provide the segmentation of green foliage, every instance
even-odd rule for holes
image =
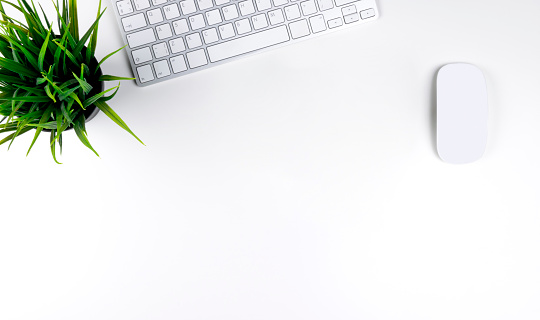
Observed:
[[[118,87],[101,92],[102,82],[133,79],[101,74],[100,65],[120,49],[108,55],[98,63],[94,56],[96,48],[99,22],[105,11],[101,9],[101,0],[96,19],[88,31],[80,36],[77,11],[77,0],[55,0],[56,16],[58,35],[53,29],[54,21],[49,20],[40,5],[42,15],[39,14],[33,0],[0,0],[0,88],[0,124],[0,134],[9,134],[0,141],[0,145],[9,142],[10,146],[18,136],[35,129],[35,134],[27,155],[43,131],[50,131],[50,146],[53,159],[58,163],[56,156],[56,145],[62,150],[62,134],[68,129],[73,128],[77,136],[83,144],[99,156],[88,140],[85,125],[85,112],[88,107],[94,105],[122,128],[142,142],[110,107],[107,103],[116,94]],[[11,7],[24,15],[24,22],[18,21],[6,14],[4,7]],[[117,90],[109,96],[104,96],[113,90]]]

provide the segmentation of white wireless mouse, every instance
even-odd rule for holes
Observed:
[[[440,69],[437,78],[437,147],[440,158],[447,163],[458,164],[465,164],[479,160],[484,153],[487,144],[488,132],[488,103],[486,82],[482,71],[474,65],[460,63],[446,65]]]

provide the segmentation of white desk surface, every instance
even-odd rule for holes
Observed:
[[[369,320],[537,320],[540,316],[540,37],[539,0],[476,0],[432,1],[379,0],[381,19],[373,23],[262,54],[156,86],[142,89],[125,82],[112,106],[147,144],[142,146],[101,114],[88,125],[89,137],[102,158],[98,159],[70,134],[64,137],[63,165],[53,164],[44,136],[28,158],[24,158],[31,136],[21,137],[9,152],[2,150],[2,202],[0,212],[0,319],[65,320],[125,319],[240,320],[354,319]],[[434,135],[434,78],[439,67],[452,62],[470,62],[483,69],[488,81],[490,105],[490,141],[484,158],[475,164],[463,166],[446,165],[436,155]],[[98,55],[102,56],[122,45],[112,10],[103,17]],[[103,66],[107,74],[130,75],[125,54],[119,54]],[[84,27],[94,18],[98,0],[80,1]]]

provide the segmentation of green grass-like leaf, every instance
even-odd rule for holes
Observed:
[[[142,142],[108,104],[119,90],[119,86],[106,90],[101,89],[105,81],[134,80],[132,78],[102,75],[101,68],[104,62],[123,48],[110,53],[98,62],[95,56],[97,46],[99,24],[104,13],[100,0],[96,17],[86,31],[80,33],[77,0],[52,0],[55,8],[52,16],[48,16],[41,6],[32,0],[0,0],[0,134],[8,135],[0,139],[0,145],[7,142],[11,145],[17,137],[31,130],[35,130],[34,136],[27,152],[27,157],[43,131],[50,131],[49,142],[53,159],[57,164],[57,146],[62,154],[62,137],[71,127],[83,145],[87,147],[99,156],[88,140],[85,123],[85,109],[95,106],[122,128]],[[11,11],[19,13],[22,18],[18,20],[11,17]]]
[[[122,128],[128,132],[134,137],[142,144],[144,145],[144,143],[136,136],[122,119],[110,108],[106,102],[100,101],[98,101],[94,104],[112,120],[116,123]]]

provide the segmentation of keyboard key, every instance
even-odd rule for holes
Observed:
[[[199,50],[187,53],[187,57],[190,69],[191,68],[195,68],[208,64],[208,62],[204,49]]]
[[[251,14],[255,12],[255,9],[252,0],[247,0],[239,3],[240,12],[242,16],[243,16]]]
[[[146,9],[150,7],[150,3],[149,0],[134,0],[134,2],[136,10],[141,10]]]
[[[219,38],[217,32],[215,28],[210,28],[212,29],[208,29],[202,32],[205,44],[210,44],[219,41]]]
[[[181,56],[174,57],[170,59],[171,65],[174,73],[179,73],[187,70],[187,66],[183,55],[179,55]]]
[[[238,12],[235,4],[231,4],[233,5],[226,6],[222,8],[223,14],[226,21],[232,20],[238,18]]]
[[[271,25],[275,25],[284,22],[284,18],[283,13],[281,9],[275,9],[277,10],[270,11],[268,14],[270,22]]]
[[[316,13],[317,11],[316,7],[315,2],[314,0],[308,0],[310,1],[305,1],[301,3],[302,11],[304,15],[310,15]]]
[[[149,47],[144,48],[132,51],[133,61],[134,59],[135,64],[139,64],[150,61],[152,60],[152,56],[151,51]]]
[[[357,13],[356,7],[353,3],[353,5],[347,6],[342,8],[342,12],[343,16],[349,15],[350,14]]]
[[[257,30],[264,28],[268,26],[268,22],[265,14],[258,14],[260,15],[253,16],[252,19],[254,29]]]
[[[213,5],[212,0],[197,0],[198,4],[200,10],[205,10],[212,7]]]
[[[333,8],[334,6],[332,0],[317,0],[317,1],[320,11],[325,11]]]
[[[205,23],[204,18],[202,14],[199,14],[189,17],[189,20],[192,30],[195,30],[200,29],[206,26]]]
[[[151,25],[152,24],[156,24],[162,22],[164,19],[160,8],[156,8],[158,9],[151,10],[147,12],[148,19]]]
[[[115,4],[117,4],[118,11],[121,17],[122,16],[128,14],[133,13],[133,7],[130,1],[131,0],[122,0],[124,1],[119,1]]]
[[[279,6],[287,4],[289,2],[286,0],[272,0],[274,4],[274,6]]]
[[[184,41],[182,38],[179,38],[168,41],[171,48],[171,52],[174,54],[177,53],[184,51],[186,49]]]
[[[341,26],[342,26],[343,23],[341,18],[336,18],[328,21],[328,25],[330,29],[335,28]]]
[[[173,36],[171,28],[169,24],[165,24],[157,27],[156,28],[157,33],[158,37],[160,40],[172,37]]]
[[[162,60],[164,61],[161,61],[154,63],[154,67],[156,74],[157,78],[161,78],[172,75],[171,74],[171,73],[167,60]]]
[[[344,20],[346,24],[354,23],[355,22],[359,21],[359,15],[357,13],[353,13],[346,16],[344,16]]]
[[[256,33],[208,47],[208,52],[211,63],[219,61],[243,54],[288,41],[290,40],[286,25],[281,26]]]
[[[183,14],[186,15],[193,13],[197,11],[194,0],[184,0],[186,1],[182,1],[179,3]]]
[[[255,0],[258,12],[259,11],[261,11],[269,9],[272,7],[270,0]]]
[[[335,3],[336,1],[336,6],[342,6],[347,4],[350,3],[357,1],[359,0],[336,0]]]
[[[153,29],[147,29],[145,30],[129,34],[127,37],[128,43],[130,48],[133,48],[151,43],[156,41],[156,38]]]
[[[228,3],[232,0],[215,0],[216,5],[218,6],[224,4]]]
[[[158,5],[163,4],[167,2],[167,0],[152,0],[153,5],[156,5],[154,6]]]
[[[307,21],[305,19],[303,20],[297,21],[289,24],[289,26],[291,33],[292,38],[295,39],[303,37],[309,35],[310,33]]]
[[[248,19],[242,19],[237,21],[236,20],[235,24],[237,32],[239,35],[247,33],[252,31],[251,26]]]
[[[179,17],[180,17],[180,12],[177,4],[173,4],[163,7],[165,14],[166,19],[169,20]]]
[[[124,18],[121,20],[125,31],[128,32],[147,26],[146,20],[143,13],[139,13],[139,14]]]
[[[300,12],[299,8],[297,4],[296,4],[289,6],[285,7],[285,14],[287,18],[287,20],[291,20],[296,19],[300,17]]]
[[[152,69],[150,65],[144,65],[146,66],[139,67],[137,68],[137,72],[141,83],[145,83],[151,81],[155,79],[153,73]]]
[[[310,17],[309,20],[311,27],[313,33],[317,33],[326,30],[326,25],[325,20],[323,15],[315,15],[317,16]]]
[[[223,25],[218,28],[222,39],[226,39],[236,36],[232,23],[228,23],[228,24]]]
[[[361,16],[362,19],[366,19],[371,18],[375,16],[375,10],[373,9],[368,9],[360,12]]]
[[[186,33],[190,31],[186,19],[182,19],[177,21],[176,20],[173,24],[173,27],[176,35],[180,35]]]
[[[214,9],[216,10],[212,10],[205,13],[207,19],[208,25],[213,25],[221,23],[222,21],[221,15],[219,9]]]
[[[188,47],[188,48],[192,49],[197,47],[202,46],[202,41],[199,33],[195,33],[186,36],[186,40]]]
[[[160,43],[152,46],[156,59],[158,59],[169,55],[169,51],[166,43]]]

